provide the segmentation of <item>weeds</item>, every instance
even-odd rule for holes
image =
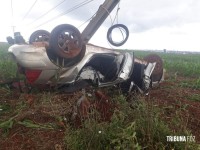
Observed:
[[[159,107],[151,101],[151,102],[145,100],[141,97],[137,99],[140,99],[136,101],[135,100],[132,106],[134,108],[130,108],[130,103],[127,103],[124,97],[120,95],[118,98],[121,105],[119,110],[116,110],[114,114],[110,123],[105,122],[101,123],[91,119],[85,121],[83,128],[75,130],[76,129],[70,129],[66,134],[66,144],[68,148],[73,150],[80,149],[86,149],[90,150],[95,149],[120,149],[118,150],[127,149],[146,149],[150,150],[163,149],[195,149],[199,148],[197,144],[191,143],[171,143],[167,141],[167,136],[172,135],[182,135],[186,136],[191,135],[189,131],[186,128],[185,120],[181,116],[182,116],[181,112],[184,111],[185,107],[177,109],[171,107],[176,115],[170,117],[170,122],[166,121],[167,117],[163,109]]]
[[[186,80],[180,83],[179,86],[182,87],[196,89],[200,89],[200,78],[196,79],[195,79],[191,81],[188,81]]]
[[[2,134],[3,132],[2,136],[5,137],[8,135],[9,131],[13,126],[14,122],[13,118],[10,118],[10,119],[3,122],[0,122],[0,129],[2,129]]]
[[[11,111],[11,106],[9,104],[5,104],[1,103],[3,104],[0,103],[0,116],[5,114],[6,113],[12,112]],[[1,122],[1,118],[0,120]]]
[[[199,78],[200,70],[200,54],[188,54],[164,53],[158,52],[157,54],[163,59],[164,63],[164,68],[169,72],[167,73],[173,74],[177,73],[180,76],[188,77],[192,77]],[[142,58],[148,55],[149,54],[154,53],[156,52],[142,51],[134,51],[135,55],[136,56]]]
[[[138,143],[137,144],[137,139],[135,129],[135,123],[133,122],[126,125],[124,124],[123,119],[124,118],[119,118],[119,113],[117,116],[116,113],[113,117],[111,122],[109,123],[103,122],[105,123],[98,123],[94,120],[88,120],[84,122],[84,128],[75,130],[74,129],[70,129],[66,134],[66,140],[67,148],[74,150],[80,149],[84,150],[86,149],[90,150],[97,149],[95,150],[110,149],[140,149],[140,147]]]
[[[55,129],[51,126],[53,125],[48,124],[44,125],[45,124],[37,124],[30,120],[24,119],[26,120],[20,121],[17,123],[19,124],[29,128],[34,128],[47,129]]]
[[[13,61],[10,55],[7,50],[8,50],[9,45],[7,44],[0,44],[0,80],[11,79],[9,78],[14,78],[16,77],[17,67],[16,63]]]
[[[200,94],[194,94],[192,95],[188,95],[186,98],[189,100],[196,101],[200,102]]]

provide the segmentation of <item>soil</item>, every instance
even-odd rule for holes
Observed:
[[[27,150],[61,150],[66,149],[64,138],[68,122],[73,120],[69,116],[73,114],[83,114],[83,117],[85,117],[87,112],[85,111],[95,106],[101,114],[103,121],[108,121],[112,115],[107,109],[111,107],[114,109],[111,102],[108,101],[110,97],[100,91],[94,92],[89,92],[88,96],[86,93],[87,99],[83,99],[79,105],[77,105],[77,101],[80,100],[83,95],[82,91],[71,94],[55,94],[47,93],[44,98],[43,92],[42,94],[22,94],[17,91],[13,91],[8,94],[6,90],[0,90],[0,104],[9,104],[13,110],[18,106],[27,106],[20,110],[18,114],[11,112],[3,114],[0,119],[0,121],[8,119],[14,116],[15,123],[14,124],[11,129],[7,129],[7,135],[4,130],[0,128],[0,150],[20,150],[18,149]],[[184,107],[183,115],[183,119],[185,119],[187,126],[191,131],[196,138],[196,142],[200,144],[200,101],[193,101],[188,98],[193,94],[200,95],[200,89],[196,89],[176,86],[186,79],[180,78],[179,80],[171,81],[165,81],[158,86],[150,90],[147,100],[151,100],[158,104],[160,107],[173,106],[177,108],[181,108]],[[51,129],[47,128],[29,128],[15,122],[20,122],[28,119],[32,121],[33,123],[41,125],[52,124],[55,128]],[[169,116],[175,114],[175,110],[168,110]],[[80,119],[80,117],[75,117],[76,119]],[[92,101],[96,98],[96,102]],[[60,116],[65,119],[58,118]],[[80,121],[75,120],[75,123]],[[80,109],[77,111],[76,108]],[[75,109],[77,112],[74,112]]]
[[[199,89],[191,88],[185,88],[187,87],[182,88],[177,86],[179,84],[184,80],[186,80],[183,78],[176,81],[166,81],[160,84],[159,87],[155,88],[151,90],[149,95],[150,99],[156,102],[159,106],[160,107],[173,106],[174,109],[168,110],[168,115],[176,115],[176,110],[182,110],[182,114],[181,116],[185,123],[187,127],[191,132],[194,137],[195,135],[195,141],[200,144],[200,99],[199,99],[196,101],[190,99],[191,95],[196,95],[200,98],[200,91]]]

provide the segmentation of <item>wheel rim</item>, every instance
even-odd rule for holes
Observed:
[[[58,45],[59,48],[62,52],[67,54],[69,58],[72,58],[76,56],[80,53],[81,49],[81,46],[80,35],[79,35],[75,32],[72,30],[66,30],[62,31],[58,36],[58,40],[57,38],[58,42],[57,41]]]
[[[35,39],[34,41],[37,42],[43,42],[47,41],[48,43],[49,39],[49,36],[45,34],[41,34],[43,35],[38,35]]]

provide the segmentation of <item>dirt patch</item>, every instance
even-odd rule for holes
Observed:
[[[9,105],[9,109],[7,113],[1,113],[0,121],[6,120],[14,116],[14,124],[11,129],[6,130],[0,129],[0,150],[16,150],[20,149],[25,150],[29,149],[32,150],[40,150],[46,149],[51,150],[60,149],[66,149],[64,142],[65,130],[68,126],[72,116],[74,108],[78,108],[76,113],[82,115],[74,118],[78,119],[73,122],[78,124],[77,127],[80,127],[82,118],[87,118],[88,112],[95,108],[100,113],[100,121],[109,121],[116,106],[109,100],[111,95],[106,94],[106,92],[96,91],[92,90],[85,94],[86,100],[83,99],[83,103],[77,105],[77,101],[83,97],[83,92],[81,91],[70,94],[59,94],[47,92],[34,94],[22,94],[14,90],[8,91],[5,89],[0,89],[0,105]],[[188,98],[192,95],[200,95],[200,90],[191,88],[177,86],[182,81],[186,79],[182,78],[174,82],[170,81],[163,82],[160,86],[150,90],[150,94],[147,97],[148,100],[156,102],[160,106],[167,110],[165,114],[169,116],[175,114],[176,109],[168,109],[164,108],[172,106],[178,109],[183,108],[183,113],[182,115],[186,122],[188,128],[196,138],[196,142],[200,143],[200,103],[197,101],[192,101]],[[32,124],[44,126],[45,124],[53,128],[30,128],[16,122],[22,122],[27,120],[30,120]]]
[[[9,105],[10,111],[6,113],[2,113],[2,117],[0,121],[4,121],[12,118],[13,123],[12,127],[5,130],[0,129],[0,150],[20,149],[25,150],[29,149],[33,150],[48,149],[65,148],[64,143],[65,130],[70,124],[77,128],[81,127],[81,123],[82,119],[86,119],[92,116],[89,116],[90,111],[96,109],[100,115],[100,121],[110,121],[114,108],[112,104],[109,100],[110,98],[100,91],[85,93],[81,91],[70,94],[56,94],[45,92],[47,93],[29,94],[17,93],[17,91],[12,91],[12,93],[6,93],[4,90],[4,100],[0,104],[5,105],[3,104]],[[83,98],[84,97],[83,101],[79,103],[78,101]],[[73,120],[71,119],[75,113],[75,119]],[[76,112],[73,111],[76,107]]]
[[[176,82],[168,81],[163,82],[160,86],[156,88],[151,90],[149,95],[150,99],[156,102],[160,107],[172,106],[176,109],[170,109],[167,113],[170,115],[176,115],[176,110],[181,110],[182,108],[182,116],[186,124],[188,129],[191,130],[192,134],[196,137],[196,142],[200,144],[200,102],[191,100],[191,99],[187,98],[192,95],[198,95],[200,98],[200,90],[198,89],[186,88],[182,88],[177,86],[181,80],[180,79]]]
[[[64,141],[65,129],[66,127],[64,122],[66,117],[65,115],[70,112],[72,106],[73,106],[80,94],[81,93],[67,94],[53,94],[49,93],[29,94],[21,94],[16,91],[10,91],[2,90],[1,93],[3,93],[2,101],[0,103],[3,106],[9,106],[9,111],[2,112],[1,115],[0,121],[4,121],[10,119],[8,118],[13,118],[13,125],[11,129],[0,129],[0,136],[1,134],[0,143],[0,150],[16,150],[20,149],[25,150],[29,149],[32,150],[36,150],[45,149],[54,150],[59,147],[64,150]]]
[[[42,149],[55,150],[55,145],[57,144],[61,145],[62,148],[64,148],[63,141],[64,135],[64,131],[54,130],[48,130],[32,129],[24,127],[20,125],[19,125],[12,127],[12,130],[7,137],[0,140],[0,149],[9,150],[20,150],[18,149],[27,150],[38,150]]]

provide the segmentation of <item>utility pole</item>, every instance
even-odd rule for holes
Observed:
[[[90,39],[102,24],[105,20],[110,14],[115,7],[119,2],[121,0],[105,0],[103,4],[101,5],[100,6],[94,18],[93,18],[82,32],[81,34],[83,42],[85,43],[83,44],[87,44]]]
[[[13,36],[14,38],[15,28],[17,26],[12,25],[11,28],[12,28]]]

